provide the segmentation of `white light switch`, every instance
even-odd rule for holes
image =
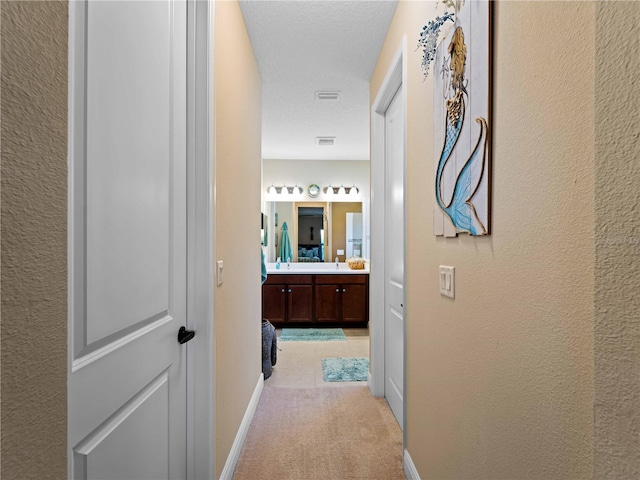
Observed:
[[[337,255],[344,255],[344,250],[342,249],[338,249],[337,251]]]
[[[216,262],[217,270],[216,268],[217,274],[217,284],[218,286],[222,285],[223,281],[223,270],[224,266],[222,260]]]
[[[447,296],[451,298],[455,298],[455,282],[454,267],[441,265],[439,268],[439,290],[442,295]]]

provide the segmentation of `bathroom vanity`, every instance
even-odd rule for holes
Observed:
[[[346,264],[322,263],[313,265],[291,263],[289,269],[284,262],[278,271],[273,264],[267,264],[268,277],[262,288],[262,315],[277,327],[290,326],[312,326],[317,327],[326,326],[359,327],[367,326],[369,314],[369,270],[350,270]]]

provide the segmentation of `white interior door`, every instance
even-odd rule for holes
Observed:
[[[83,479],[150,479],[185,478],[186,472],[186,346],[177,343],[178,328],[186,324],[186,6],[182,1],[158,0],[150,1],[70,1],[70,337],[69,398],[69,477]]]
[[[404,329],[403,304],[404,276],[404,126],[403,111],[401,107],[401,96],[398,89],[385,114],[385,175],[386,179],[385,192],[385,342],[385,396],[400,426],[403,427],[403,387]]]

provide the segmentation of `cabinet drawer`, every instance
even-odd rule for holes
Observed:
[[[265,283],[265,285],[280,285],[285,284],[289,285],[294,284],[305,284],[312,285],[312,275],[301,275],[279,274],[269,274]]]
[[[340,285],[349,284],[366,284],[368,279],[368,275],[357,275],[353,274],[339,275],[341,274],[331,275],[320,274],[315,276],[316,284],[342,284]]]

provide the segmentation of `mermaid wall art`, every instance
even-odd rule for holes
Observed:
[[[488,1],[467,0],[455,16],[455,23],[438,46],[434,61],[434,156],[435,194],[433,226],[435,235],[454,236],[463,232],[472,235],[488,235],[490,226],[490,101],[490,5]]]

